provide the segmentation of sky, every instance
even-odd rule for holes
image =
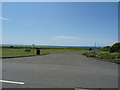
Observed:
[[[33,45],[31,44],[40,45],[46,45],[65,46],[94,46],[95,42],[97,46],[110,46],[117,42],[118,42],[118,3],[116,2],[21,2],[17,3],[13,2],[6,2],[2,3],[2,17],[0,17],[2,21],[2,34],[3,44],[18,44]]]

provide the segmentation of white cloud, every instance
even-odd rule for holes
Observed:
[[[60,35],[56,36],[53,38],[51,39],[80,39],[80,37],[73,36],[69,36]]]
[[[9,19],[8,18],[0,17],[0,20],[3,20],[8,21]]]

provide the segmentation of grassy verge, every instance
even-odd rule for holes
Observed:
[[[35,49],[31,49],[31,52],[25,52],[25,49],[15,49],[3,48],[2,51],[2,56],[0,56],[1,57],[11,57],[24,56],[31,56],[35,55]]]
[[[36,54],[36,49],[28,48],[27,49],[31,50],[29,51],[31,52],[25,52],[25,49],[27,48],[23,48],[17,47],[12,48],[4,47],[4,48],[0,48],[0,51],[2,49],[2,55],[0,52],[0,57],[6,58],[7,57],[14,57],[27,56],[35,56]],[[62,53],[75,52],[81,52],[87,50],[85,49],[80,49],[66,48],[44,48],[44,47],[40,49],[41,53],[41,55],[44,55],[56,53]]]
[[[86,51],[88,52],[83,52],[82,54],[88,57],[91,57],[105,60],[106,61],[114,62],[115,63],[120,64],[120,53],[111,53],[107,51]]]

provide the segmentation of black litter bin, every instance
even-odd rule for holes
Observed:
[[[40,48],[36,48],[36,55],[40,55]]]

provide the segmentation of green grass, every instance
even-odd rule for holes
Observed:
[[[108,51],[103,51],[97,50],[99,51],[88,51],[81,53],[84,55],[88,57],[92,57],[106,60],[107,61],[109,61],[120,64],[120,53],[115,52],[117,53],[111,53]]]
[[[31,52],[24,52],[25,48],[7,48],[9,47],[5,48],[6,47],[2,48],[0,48],[0,51],[2,49],[2,53],[0,52],[0,57],[12,57],[25,56],[32,56],[36,55],[36,49],[31,49],[30,48]],[[51,54],[56,53],[62,53],[75,52],[81,52],[86,50],[84,49],[80,49],[66,48],[41,48],[40,52],[41,50],[41,55]]]
[[[77,49],[41,49],[41,54],[48,54],[59,53],[63,53],[76,52],[81,52],[85,50]]]
[[[24,49],[13,49],[7,48],[3,48],[2,51],[2,56],[0,57],[10,57],[23,56],[28,56],[35,55],[35,50],[32,50],[31,48],[31,52],[24,52]]]

